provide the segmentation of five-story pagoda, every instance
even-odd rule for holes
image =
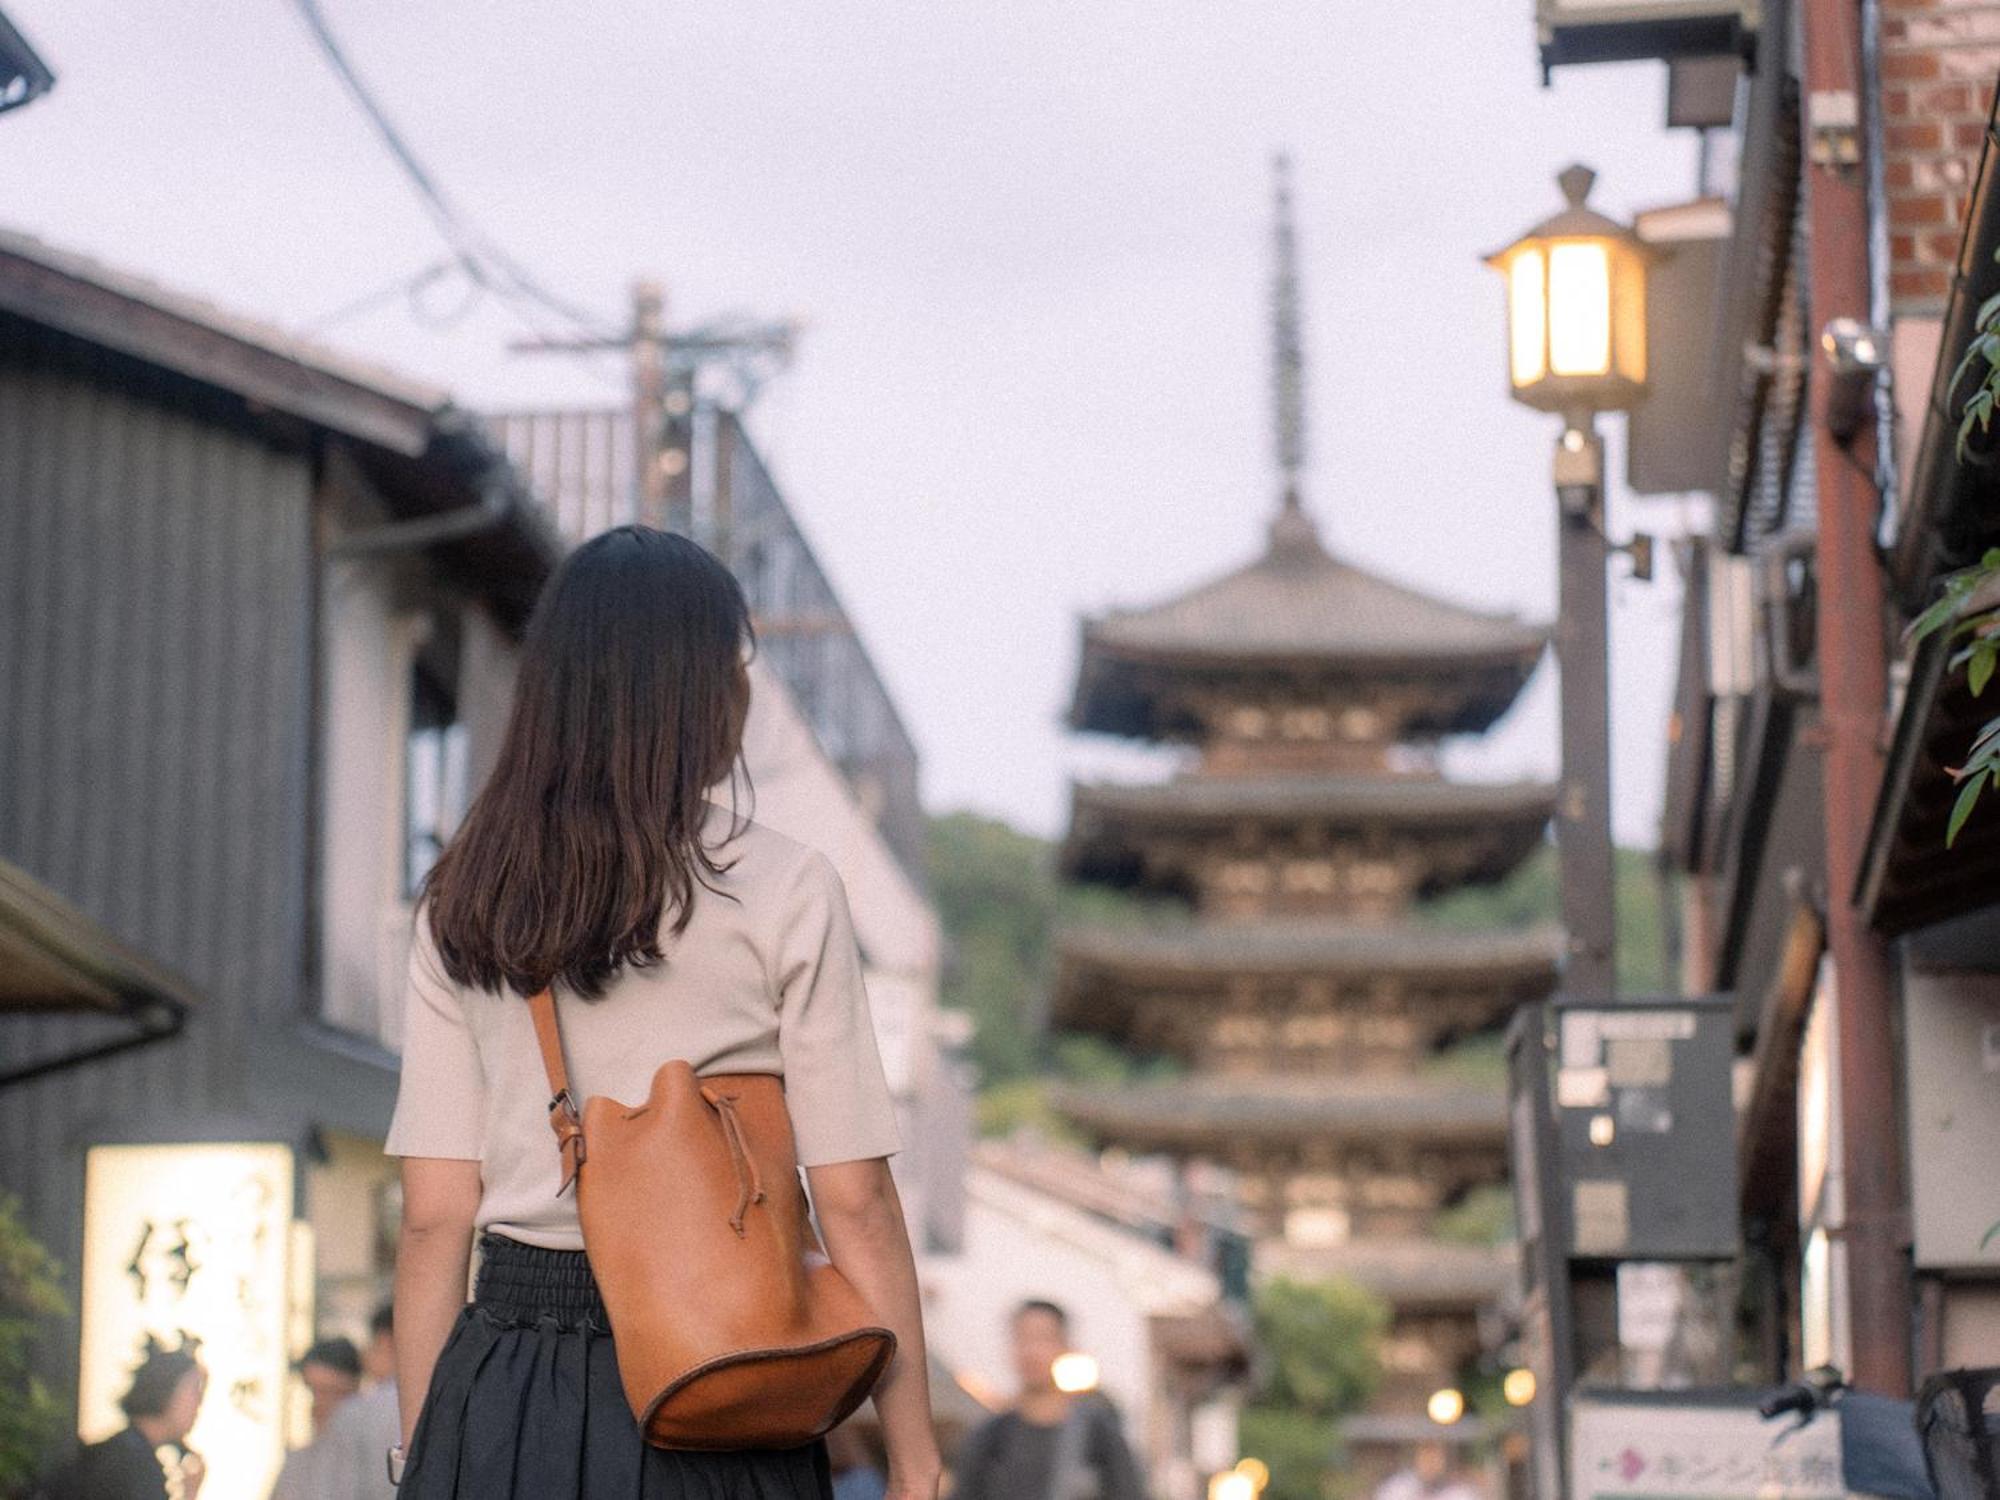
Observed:
[[[1329,552],[1300,497],[1303,424],[1294,238],[1281,159],[1275,311],[1281,500],[1262,555],[1238,570],[1161,604],[1087,620],[1069,722],[1075,729],[1193,747],[1193,768],[1160,785],[1077,785],[1061,860],[1069,878],[1182,899],[1192,915],[1178,924],[1071,930],[1061,940],[1049,1021],[1185,1064],[1175,1081],[1058,1091],[1057,1109],[1098,1143],[1228,1166],[1255,1242],[1256,1271],[1348,1276],[1382,1294],[1392,1309],[1382,1393],[1349,1440],[1382,1450],[1434,1435],[1425,1406],[1479,1351],[1478,1314],[1502,1295],[1511,1276],[1504,1254],[1436,1238],[1437,1218],[1474,1189],[1506,1180],[1504,1087],[1497,1073],[1438,1065],[1453,1043],[1498,1029],[1512,1008],[1553,988],[1559,943],[1551,931],[1468,932],[1414,921],[1414,905],[1456,887],[1506,876],[1542,842],[1554,795],[1545,784],[1472,784],[1445,779],[1435,761],[1441,737],[1483,733],[1513,704],[1547,644],[1542,629],[1442,602],[1355,567]]]

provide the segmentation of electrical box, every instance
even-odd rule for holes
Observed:
[[[2000,1270],[2000,1106],[2000,974],[1958,970],[1928,970],[1912,967],[1903,978],[1914,1254],[1918,1269],[1943,1271]]]
[[[1729,53],[1746,54],[1759,22],[1759,0],[1604,0],[1536,0],[1536,22],[1544,71],[1560,65]]]
[[[1735,1125],[1731,1083],[1734,1048],[1734,1006],[1727,996],[1588,1003],[1558,1000],[1551,1008],[1555,1035],[1553,1094],[1559,1190],[1567,1195],[1568,1252],[1572,1259],[1663,1261],[1734,1259],[1739,1247]]]

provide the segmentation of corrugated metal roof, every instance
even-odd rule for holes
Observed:
[[[271,324],[243,316],[15,230],[0,228],[0,309],[243,396],[267,406],[411,456],[422,452],[429,442],[434,418],[450,407],[449,393],[301,338]]]

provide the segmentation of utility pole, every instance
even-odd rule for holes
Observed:
[[[1852,1377],[1858,1385],[1884,1393],[1908,1394],[1912,1354],[1904,1175],[1894,1074],[1893,979],[1888,949],[1853,903],[1871,813],[1881,786],[1887,673],[1885,593],[1875,535],[1881,500],[1867,462],[1858,459],[1828,426],[1831,368],[1815,358],[1809,375],[1818,511],[1816,645],[1820,690],[1826,871],[1826,941],[1833,967],[1843,1199],[1840,1228],[1846,1252]],[[1802,18],[1809,154],[1805,192],[1810,303],[1816,321],[1850,317],[1866,323],[1869,312],[1868,219],[1862,164],[1862,10],[1859,0],[1805,0]],[[1878,438],[1871,421],[1861,429],[1868,443]]]
[[[664,530],[668,523],[668,475],[663,471],[666,380],[663,347],[665,304],[664,288],[656,281],[640,280],[633,285],[630,351],[632,374],[632,415],[635,450],[636,513],[641,524]]]
[[[703,368],[725,364],[738,376],[739,404],[746,404],[760,377],[757,364],[782,366],[791,356],[798,330],[794,323],[729,323],[675,333],[666,328],[666,295],[659,282],[643,278],[633,284],[631,321],[625,333],[560,339],[542,338],[513,343],[513,351],[535,353],[626,352],[631,364],[630,409],[634,449],[634,516],[644,526],[692,531],[693,427],[698,385]],[[728,458],[717,455],[718,514],[727,515]],[[726,522],[709,543],[729,562]]]

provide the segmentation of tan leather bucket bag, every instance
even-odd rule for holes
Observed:
[[[661,1448],[723,1450],[797,1446],[827,1433],[866,1399],[893,1357],[896,1341],[824,1252],[810,1220],[781,1079],[771,1074],[696,1074],[685,1060],[669,1060],[656,1071],[647,1102],[633,1107],[599,1095],[578,1106],[569,1086],[553,995],[545,989],[529,1002],[551,1091],[550,1118],[563,1160],[562,1191],[574,1184],[587,1257],[609,1316],[622,1383],[647,1442]]]

